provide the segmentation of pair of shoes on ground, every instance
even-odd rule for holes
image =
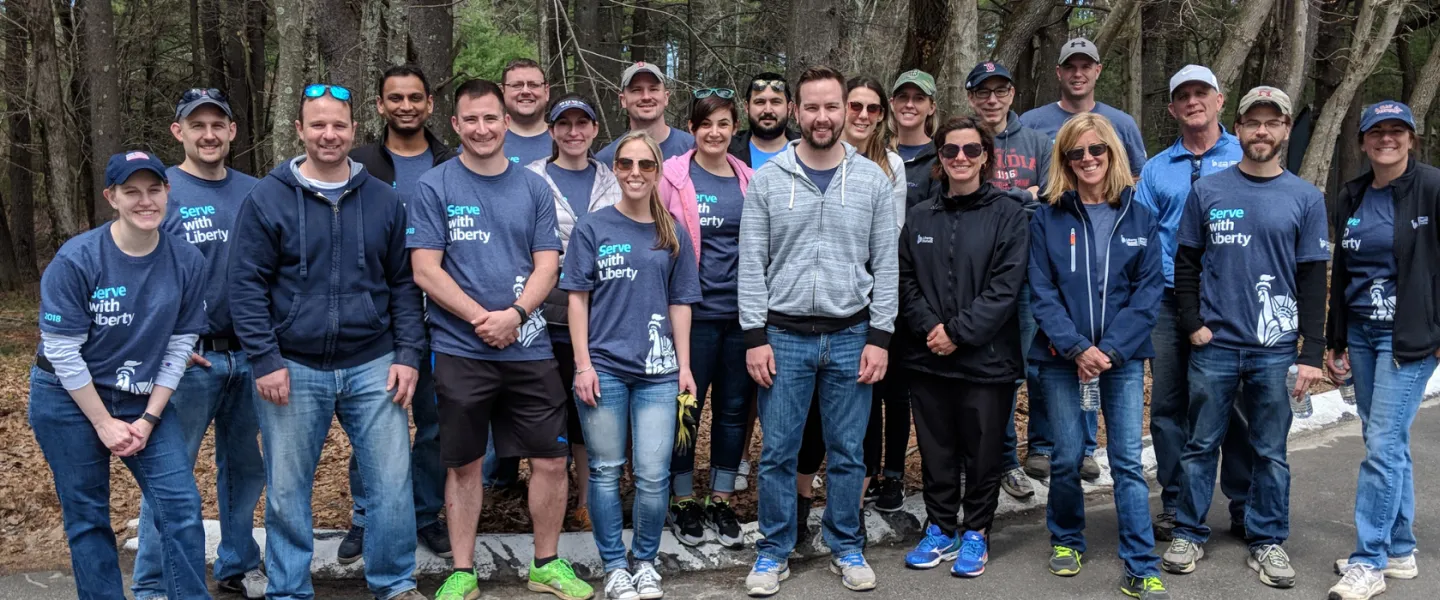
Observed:
[[[220,591],[239,595],[246,600],[257,600],[265,598],[266,589],[268,585],[268,578],[259,568],[248,571],[241,575],[217,581],[217,587]]]
[[[746,593],[753,597],[766,597],[778,593],[781,582],[789,577],[788,561],[776,561],[764,556],[759,556],[745,582]],[[865,591],[875,589],[877,580],[874,572],[861,552],[854,552],[844,556],[831,558],[829,567],[832,572],[841,576],[842,585],[853,591]]]
[[[608,572],[605,577],[604,594],[604,600],[654,600],[663,598],[664,593],[660,585],[662,578],[656,571],[651,562],[637,561],[631,570],[617,569]]]
[[[863,503],[872,505],[876,510],[887,513],[899,511],[903,508],[904,496],[904,480],[899,478],[875,477],[871,481],[863,497]]]
[[[1050,456],[1038,454],[1029,454],[1024,462],[1023,471],[1032,478],[1041,481],[1047,481],[1051,474]],[[1101,469],[1093,456],[1086,455],[1083,459],[1079,469],[1082,481],[1093,482],[1101,476]]]
[[[954,561],[951,574],[959,577],[972,578],[983,574],[988,558],[988,539],[978,531],[968,531],[958,536],[945,533],[939,526],[932,523],[926,529],[925,536],[917,546],[905,556],[906,566],[913,569],[928,569],[936,567],[945,561]]]
[[[1329,589],[1327,599],[1332,600],[1367,600],[1386,591],[1386,579],[1413,579],[1418,576],[1418,568],[1414,554],[1407,557],[1389,557],[1384,568],[1378,570],[1369,564],[1359,563],[1352,563],[1347,559],[1337,559],[1335,566],[1336,573],[1342,576],[1341,580]]]
[[[1266,544],[1251,548],[1246,561],[1250,569],[1256,571],[1261,582],[1268,586],[1281,589],[1295,587],[1296,573],[1287,554],[1279,544]],[[1162,568],[1171,573],[1186,574],[1194,571],[1199,560],[1204,557],[1204,547],[1188,539],[1176,537],[1171,542],[1162,557]]]
[[[446,524],[438,520],[417,530],[417,540],[433,553],[442,558],[452,558],[453,554],[451,547]],[[364,528],[352,525],[341,542],[337,551],[337,561],[341,564],[349,565],[362,558],[364,538]]]
[[[703,505],[693,498],[685,499],[671,505],[667,520],[674,535],[682,544],[694,547],[713,539],[725,547],[737,548],[743,545],[743,537],[737,514],[728,501],[712,495]]]
[[[588,600],[594,596],[593,588],[577,576],[567,560],[556,558],[542,567],[536,567],[533,561],[530,566],[527,584],[528,590],[551,594],[563,600]],[[478,580],[474,572],[457,570],[448,577],[436,594],[434,600],[475,600],[479,598]],[[646,596],[646,598],[659,598],[662,596]],[[658,586],[658,574],[656,580]]]
[[[1122,577],[1121,592],[1128,596],[1145,600],[1168,600],[1170,596],[1160,577],[1154,575],[1148,576],[1134,576],[1127,573]],[[1061,577],[1072,577],[1079,574],[1083,566],[1083,553],[1075,549],[1064,546],[1057,545],[1052,547],[1052,552],[1048,566],[1051,573]]]

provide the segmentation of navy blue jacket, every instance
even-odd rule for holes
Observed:
[[[355,367],[395,351],[394,363],[417,368],[425,347],[421,292],[414,282],[405,243],[406,208],[389,184],[368,175],[360,163],[351,161],[352,175],[337,203],[333,203],[303,181],[296,171],[304,156],[283,163],[256,184],[240,208],[234,228],[235,241],[230,263],[231,308],[235,331],[250,359],[255,378],[285,368],[284,358],[315,369],[331,370]]]
[[[1031,220],[1029,279],[1032,291],[1032,308],[1040,328],[1027,358],[1040,361],[1072,361],[1091,346],[1097,346],[1116,364],[1155,356],[1151,339],[1164,286],[1158,220],[1151,210],[1132,200],[1133,188],[1125,188],[1120,197],[1121,206],[1113,232],[1095,232],[1076,191],[1065,192],[1058,204],[1043,205]],[[1109,238],[1108,255],[1103,263],[1093,256],[1091,240]]]

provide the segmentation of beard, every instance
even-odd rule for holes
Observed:
[[[787,126],[787,122],[770,113],[764,113],[761,118],[776,118],[776,125],[769,127],[762,125],[758,119],[751,122],[751,131],[753,136],[765,140],[771,140],[781,136],[785,133]]]
[[[1280,151],[1280,143],[1269,140],[1264,141],[1270,146],[1267,148],[1260,147],[1259,142],[1255,142],[1243,144],[1243,150],[1246,157],[1252,161],[1257,162],[1267,162],[1274,158]]]
[[[802,128],[802,136],[809,145],[818,150],[826,150],[834,146],[840,140],[840,133],[832,128],[829,131],[831,136],[829,140],[821,142],[816,139],[812,130],[807,130]]]

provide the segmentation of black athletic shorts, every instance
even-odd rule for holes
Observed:
[[[580,422],[579,411],[575,400],[573,387],[575,372],[573,349],[571,344],[551,341],[558,364],[559,372],[567,400],[568,424],[568,439],[571,444],[583,446],[585,444],[582,426]]]
[[[434,374],[440,421],[441,458],[447,467],[455,468],[467,465],[484,456],[489,434],[493,429],[496,456],[508,458],[546,458],[563,457],[569,454],[567,439],[567,395],[562,386],[556,360],[520,361],[490,361],[454,356],[436,352]]]

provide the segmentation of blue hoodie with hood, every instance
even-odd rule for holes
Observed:
[[[255,185],[237,214],[230,265],[231,309],[235,329],[257,378],[285,367],[285,358],[315,369],[332,370],[357,367],[394,350],[394,363],[417,368],[425,347],[421,292],[413,280],[405,238],[407,219],[404,205],[391,186],[369,175],[360,163],[350,160],[351,176],[333,203],[298,174],[304,155],[279,165]]]

